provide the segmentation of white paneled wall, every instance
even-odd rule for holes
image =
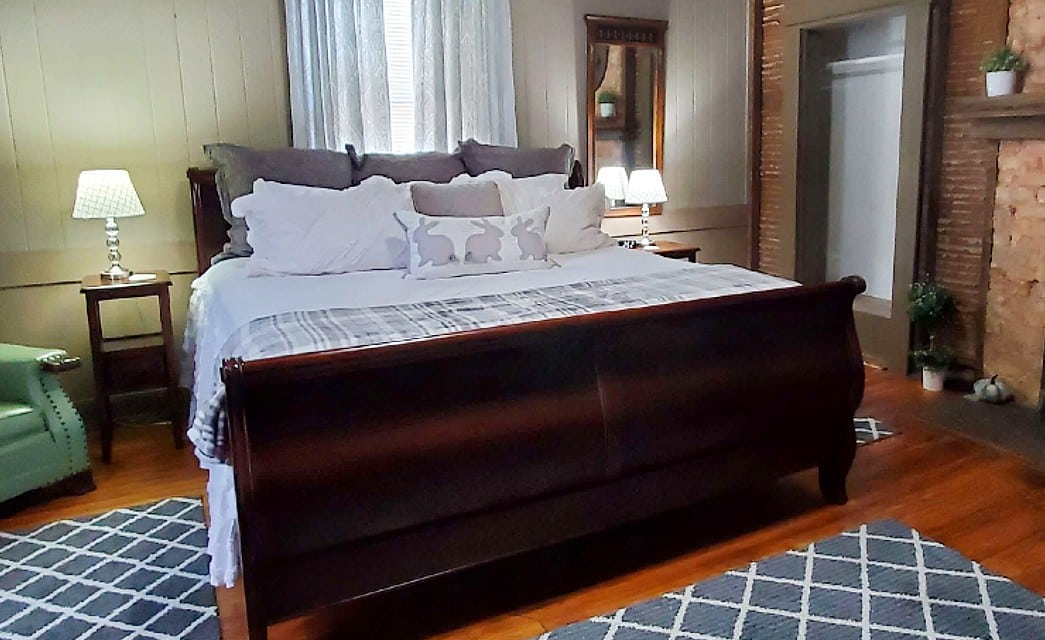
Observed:
[[[262,146],[287,145],[287,97],[281,0],[3,0],[0,4],[0,263],[0,288],[72,280],[95,268],[104,256],[99,225],[70,219],[78,172],[91,168],[119,167],[129,169],[148,215],[121,224],[126,253],[163,257],[159,266],[174,270],[192,268],[192,231],[185,168],[204,161],[200,145],[218,139]]]
[[[743,0],[675,0],[671,5],[667,50],[665,175],[666,187],[675,193],[675,205],[682,207],[706,207],[748,203],[747,187],[749,146],[747,128],[748,80],[747,7]]]
[[[520,144],[524,146],[558,145],[565,141],[577,148],[579,157],[586,160],[585,61],[585,14],[595,14],[669,20],[666,66],[665,180],[670,200],[663,215],[653,219],[653,231],[696,242],[704,248],[703,258],[745,264],[747,257],[748,194],[747,81],[748,13],[744,0],[512,0],[513,46]],[[603,226],[616,236],[637,234],[638,222],[633,219],[609,219]]]
[[[106,255],[101,222],[71,220],[77,176],[84,168],[128,168],[148,214],[120,222],[124,262],[137,270],[160,269],[184,273],[195,269],[191,213],[185,168],[206,163],[201,145],[218,140],[269,147],[289,144],[287,87],[282,0],[0,0],[0,341],[63,347],[82,357],[89,354],[83,302],[76,286],[67,284],[103,267]],[[142,331],[156,322],[153,302],[117,302],[105,312],[109,330]],[[90,366],[64,378],[76,399],[90,395]],[[182,323],[191,275],[175,276],[174,315]]]

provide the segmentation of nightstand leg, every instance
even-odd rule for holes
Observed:
[[[97,300],[88,300],[86,307],[92,352],[92,365],[95,383],[96,411],[99,418],[100,435],[103,463],[111,463],[111,454],[114,426],[112,409],[108,394],[105,369],[106,364],[102,346],[102,330],[99,305]]]
[[[167,381],[167,391],[172,430],[172,435],[175,447],[179,449],[184,446],[183,432],[184,432],[179,404],[177,365],[174,345],[171,313],[170,308],[169,292],[166,288],[160,291],[160,311],[161,329],[164,337]]]
[[[111,462],[112,456],[112,445],[114,437],[114,430],[113,413],[110,401],[107,395],[99,394],[96,402],[98,405],[98,411],[100,419],[100,432],[102,455],[103,462],[107,464]]]

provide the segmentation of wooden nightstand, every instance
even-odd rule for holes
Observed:
[[[655,249],[650,250],[651,253],[674,259],[684,259],[693,263],[697,263],[697,256],[701,249],[696,246],[665,240],[657,240]],[[636,245],[635,250],[643,250]]]
[[[177,397],[177,369],[170,306],[169,290],[172,284],[168,272],[156,271],[155,278],[147,280],[110,281],[97,275],[85,276],[82,281],[81,292],[85,297],[94,371],[96,401],[101,419],[101,433],[103,460],[110,463],[114,426],[111,396],[116,394],[163,388],[167,391],[175,447],[180,448],[183,444]],[[152,296],[158,299],[161,330],[157,333],[110,337],[104,335],[99,304],[106,300],[126,299]]]

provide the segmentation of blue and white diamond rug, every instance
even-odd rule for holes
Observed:
[[[882,521],[791,551],[662,596],[544,634],[539,640],[789,640],[793,639],[816,640],[1045,640],[1045,599],[896,521]]]
[[[855,417],[854,424],[858,446],[862,446],[897,435],[897,432],[880,421],[872,417]]]
[[[214,640],[220,637],[214,590],[208,582],[208,560],[202,504],[198,499],[174,498],[151,504],[112,511],[96,516],[55,522],[24,533],[0,533],[0,640],[108,640],[137,638],[159,640]]]

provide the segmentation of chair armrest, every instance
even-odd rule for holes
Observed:
[[[76,369],[82,365],[81,358],[69,355],[63,352],[47,356],[38,360],[41,367],[46,371],[52,373],[60,373]]]
[[[56,349],[45,349],[0,343],[0,399],[34,406],[41,388],[41,378],[45,373],[43,361],[52,359],[57,363],[59,358],[69,357],[64,351]]]

